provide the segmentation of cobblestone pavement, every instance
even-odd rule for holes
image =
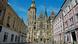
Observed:
[[[0,43],[1,44],[31,44],[29,43],[25,43],[27,42],[23,43]]]

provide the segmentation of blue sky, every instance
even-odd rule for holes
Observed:
[[[32,0],[8,0],[8,2],[12,7],[19,17],[23,19],[26,24],[27,22],[27,17],[28,19],[27,15],[28,17],[27,13],[28,9],[30,6],[32,2]],[[60,8],[64,2],[64,0],[47,0],[45,1],[46,3],[46,7],[48,15],[49,17],[52,11],[54,11],[56,15],[60,9]],[[44,0],[35,0],[37,12],[38,13],[36,13],[38,17],[40,13],[40,11],[44,11]]]

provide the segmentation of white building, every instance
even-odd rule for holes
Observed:
[[[64,39],[63,38],[63,21],[62,10],[60,10],[58,14],[55,18],[53,22],[53,29],[54,41],[55,44],[63,44]]]
[[[78,26],[77,23],[78,21],[75,20],[78,20],[77,18],[78,8],[78,0],[66,0],[62,8],[61,8],[63,11],[63,16],[64,28],[64,33],[65,37],[64,35],[65,41],[65,43],[68,44],[76,44],[77,41],[78,43],[78,38],[77,40],[78,37],[77,32],[78,28],[77,30]]]

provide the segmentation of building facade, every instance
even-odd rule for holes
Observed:
[[[7,4],[7,2],[6,2],[7,0],[0,0],[0,4],[2,4],[2,5],[0,5],[0,43],[18,43],[18,42],[21,43],[21,42],[26,42],[22,40],[22,38],[27,39],[25,38],[26,35],[25,34],[27,33],[25,33],[25,34],[23,33],[23,30],[25,30],[26,29],[26,25],[24,24],[23,20],[18,17],[15,11],[12,8],[9,4]],[[23,38],[22,35],[24,34],[25,36]],[[3,1],[2,3],[1,1]],[[6,2],[6,4],[4,2]],[[21,34],[23,34],[21,35]],[[3,4],[4,3],[4,4]]]
[[[63,38],[63,20],[62,11],[60,10],[57,16],[54,18],[53,23],[53,30],[54,40],[54,44],[63,44],[64,39]]]
[[[36,29],[36,7],[35,2],[36,1],[32,0],[32,3],[29,9],[28,10],[28,17],[29,21],[28,26],[29,31],[28,29],[29,33],[28,31],[29,37],[28,35],[29,41],[28,39],[29,42],[34,41],[34,37],[33,39],[34,35],[33,29]]]
[[[3,24],[3,19],[6,9],[7,4],[7,0],[0,0],[0,22],[1,20],[0,24]]]
[[[54,10],[53,12],[52,10],[50,17],[49,16],[50,21],[49,19],[50,23],[49,23],[51,30],[51,41],[52,43],[50,44],[54,44],[54,39],[53,28],[53,23],[55,16]]]
[[[41,11],[39,16],[36,16],[36,9],[35,2],[36,1],[32,0],[32,3],[29,9],[28,10],[28,20],[29,18],[28,28],[27,41],[32,43],[35,44],[45,44],[43,43],[48,44],[52,44],[50,43],[51,41],[51,34],[52,32],[51,29],[52,31],[51,26],[51,21],[50,23],[51,19],[47,16],[47,12],[46,8],[44,12],[42,11]]]
[[[66,0],[63,6],[62,5],[63,14],[63,18],[64,22],[63,20],[64,24],[64,37],[65,41],[64,39],[65,42],[63,43],[68,44],[77,44],[78,43],[78,39],[76,38],[78,38],[77,29],[78,28],[77,24],[78,20],[77,22],[78,18],[77,20],[78,16],[77,18],[78,8],[78,0]]]

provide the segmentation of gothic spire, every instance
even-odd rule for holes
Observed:
[[[45,15],[47,18],[47,13],[46,4],[46,0],[44,0],[44,5],[45,11]]]

